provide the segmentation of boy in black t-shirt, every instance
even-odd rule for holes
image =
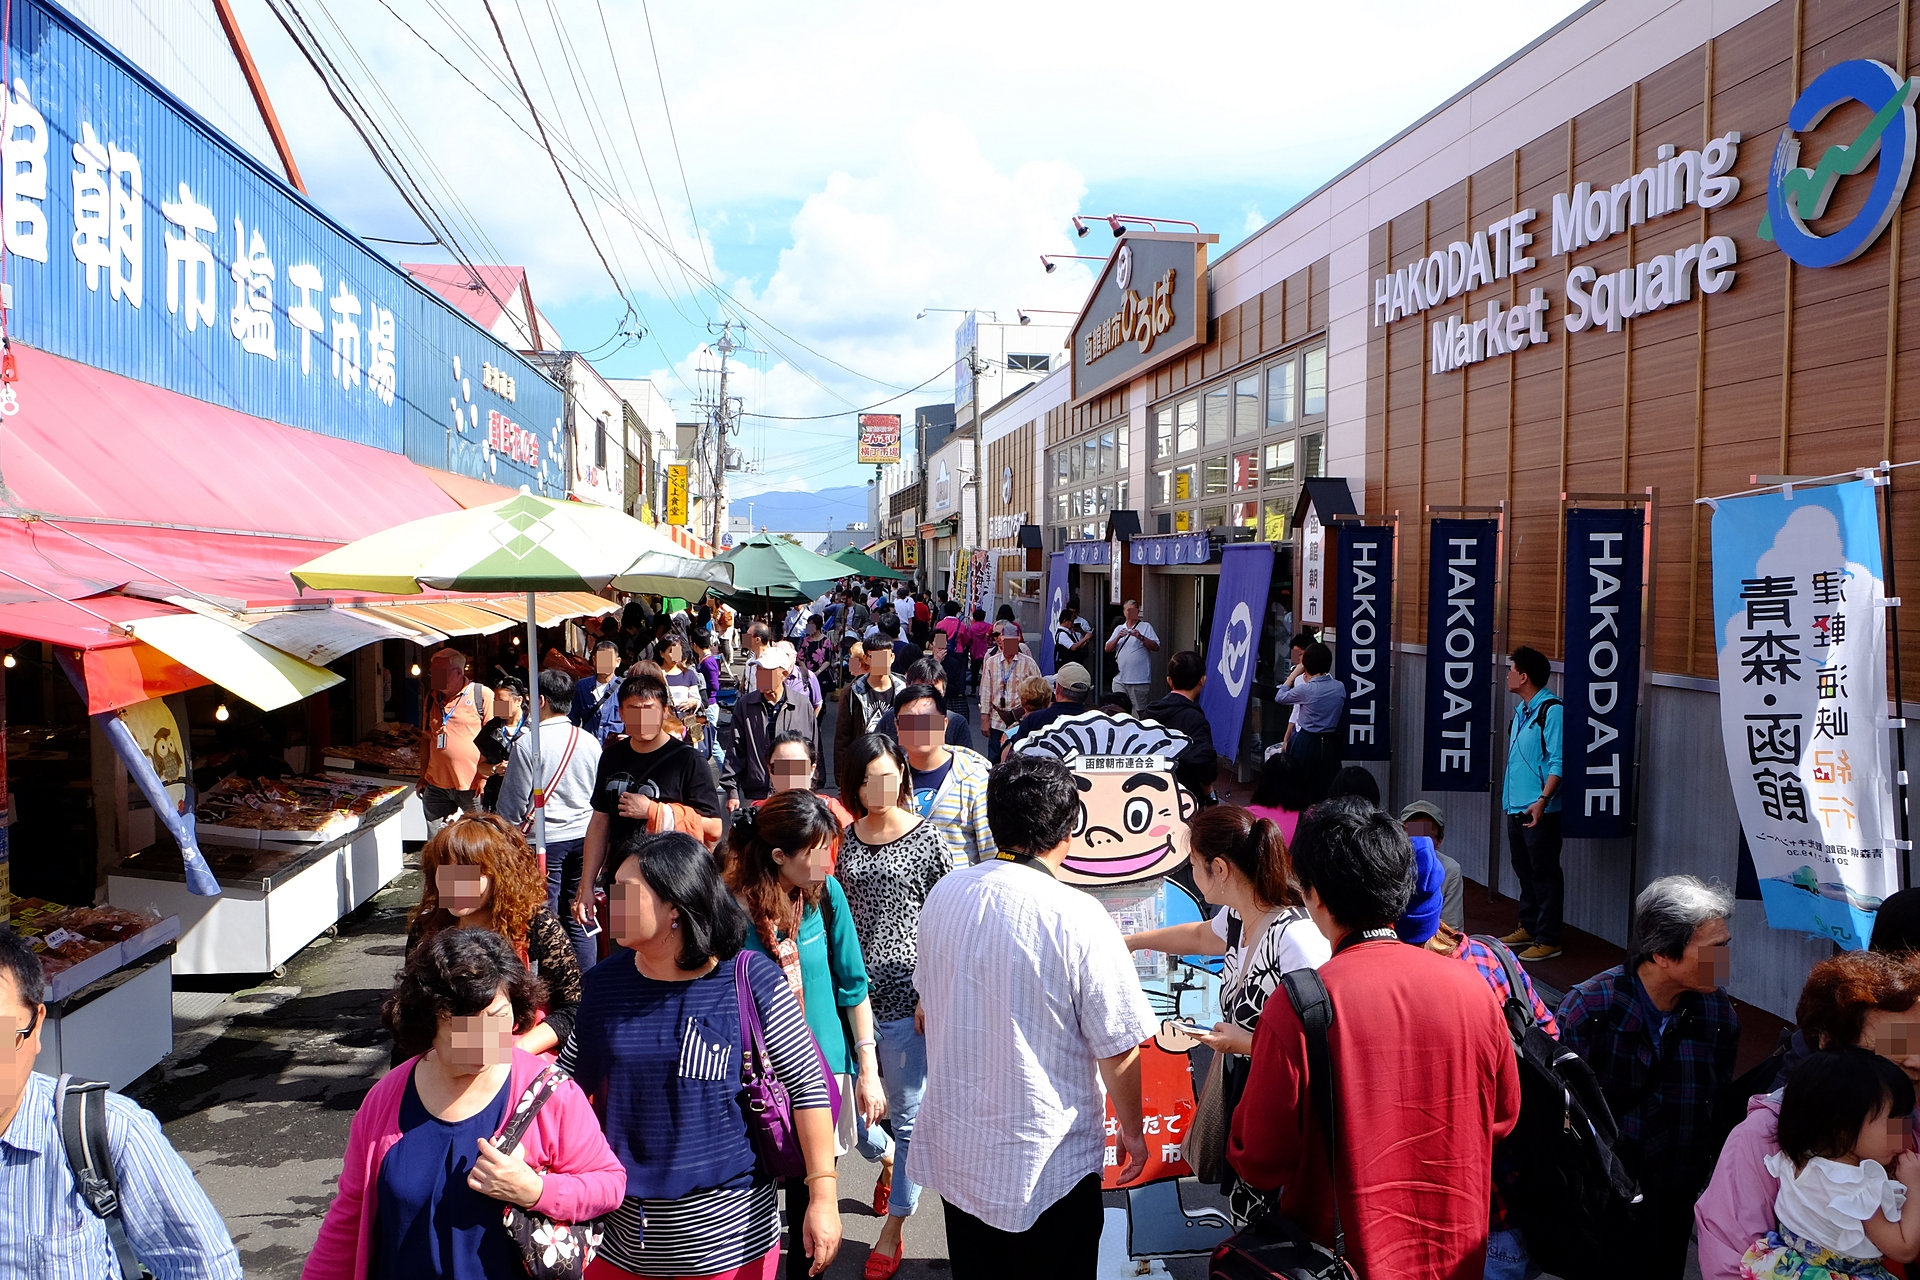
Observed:
[[[668,700],[665,682],[655,674],[627,676],[619,688],[619,712],[628,736],[608,742],[600,759],[591,806],[594,811],[584,841],[580,892],[574,898],[574,915],[585,927],[593,927],[592,887],[597,887],[610,848],[619,848],[631,834],[644,833],[657,803],[680,803],[711,819],[721,817],[717,786],[710,764],[700,753],[665,731]]]

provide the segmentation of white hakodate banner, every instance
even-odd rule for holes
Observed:
[[[1722,500],[1716,504],[1712,527],[1714,604],[1719,644],[1720,705],[1729,774],[1770,926],[1824,936],[1849,950],[1866,948],[1880,903],[1900,886],[1889,750],[1883,560],[1874,486],[1865,482]]]

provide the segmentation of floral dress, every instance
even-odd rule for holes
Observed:
[[[1857,1166],[1815,1156],[1797,1171],[1788,1155],[1776,1151],[1765,1158],[1766,1169],[1780,1180],[1781,1188],[1775,1202],[1776,1228],[1750,1246],[1740,1262],[1740,1280],[1826,1280],[1833,1276],[1891,1278],[1880,1252],[1865,1235],[1864,1224],[1878,1212],[1896,1224],[1902,1216],[1907,1189],[1874,1160],[1863,1160]]]

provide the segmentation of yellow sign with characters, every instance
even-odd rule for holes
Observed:
[[[668,466],[668,480],[666,521],[669,525],[684,526],[689,523],[689,465],[677,464]]]

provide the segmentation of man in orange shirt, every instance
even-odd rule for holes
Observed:
[[[421,784],[422,803],[430,835],[444,827],[456,813],[476,813],[485,780],[477,740],[492,705],[492,691],[467,679],[467,657],[451,647],[442,647],[430,659],[431,691],[422,717],[427,749]]]

